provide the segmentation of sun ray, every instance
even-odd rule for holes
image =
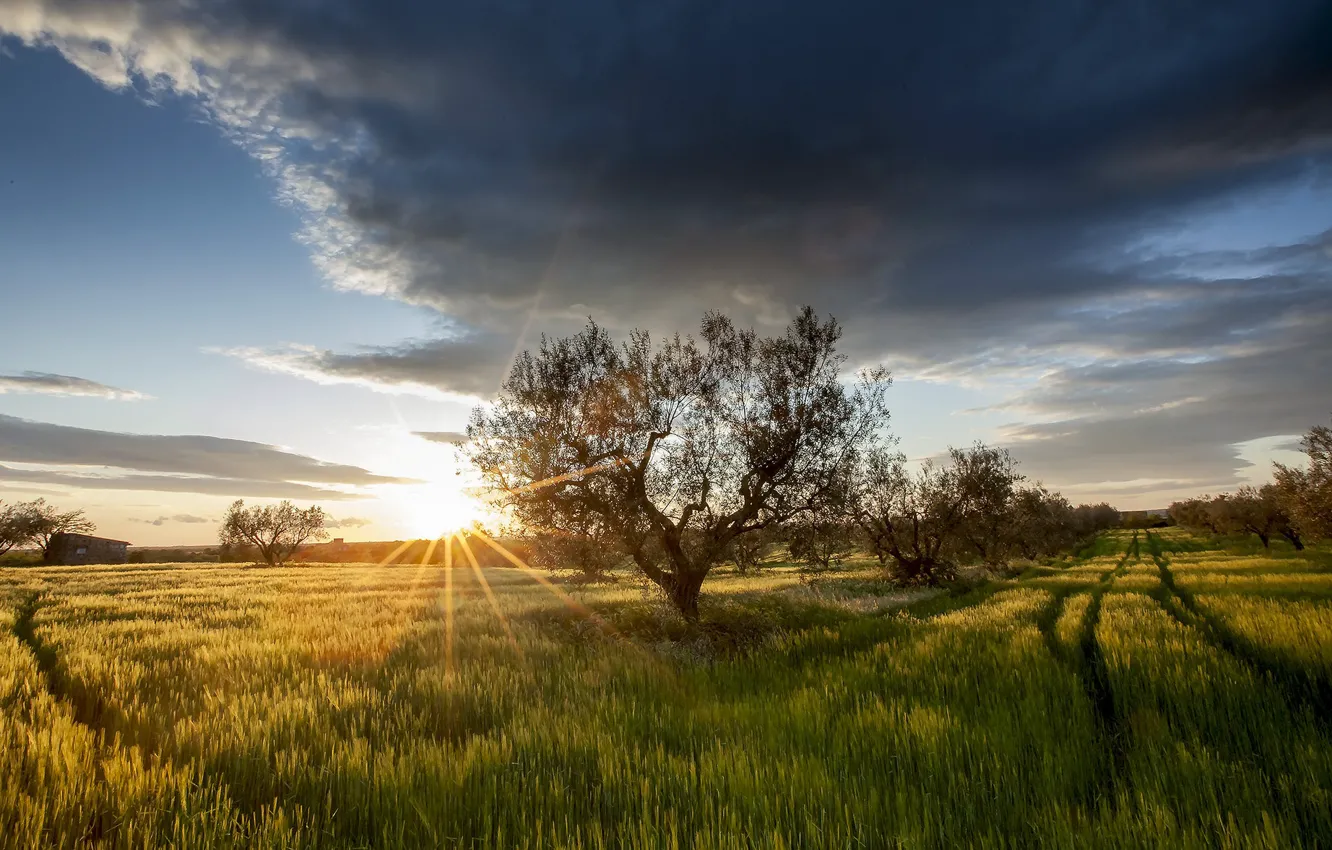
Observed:
[[[503,557],[552,593],[574,612],[590,620],[605,633],[616,638],[623,638],[610,623],[606,621],[595,612],[575,599],[565,591],[508,549],[485,533],[474,529],[471,533],[488,545]]]
[[[453,642],[454,620],[453,581],[453,567],[452,562],[453,542],[456,535],[450,534],[446,542],[445,555],[445,665],[445,681],[451,681],[454,674],[454,659]]]
[[[490,604],[509,640],[520,659],[525,656],[508,621],[500,606],[498,599],[478,563],[464,535],[459,535],[458,539],[465,557],[469,563],[480,585],[483,592]]]
[[[409,594],[414,593],[438,545],[442,538],[434,538],[429,543],[417,570],[410,585]]]
[[[382,567],[388,565],[402,554],[412,545],[418,541],[415,539],[405,541],[395,549],[387,556],[379,562],[378,566]]]

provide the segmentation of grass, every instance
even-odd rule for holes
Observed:
[[[703,630],[692,633],[632,582],[549,589],[520,569],[310,566],[276,570],[196,565],[0,569],[0,847],[543,847],[1312,847],[1332,845],[1332,735],[1325,704],[1332,677],[1332,579],[1326,550],[1257,552],[1222,547],[1167,530],[1106,533],[1070,563],[1027,570],[1018,579],[974,579],[949,591],[902,591],[886,583],[869,564],[811,578],[785,567],[709,581]]]

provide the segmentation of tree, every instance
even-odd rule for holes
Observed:
[[[1221,533],[1216,523],[1211,505],[1212,501],[1211,497],[1205,496],[1173,502],[1169,508],[1169,515],[1176,525],[1188,529],[1216,534]]]
[[[738,573],[743,574],[758,570],[768,552],[774,543],[773,528],[769,527],[739,536],[733,539],[725,557],[734,563]]]
[[[1082,538],[1078,531],[1074,508],[1061,494],[1047,490],[1043,485],[1036,485],[1015,490],[1012,501],[1010,532],[1013,546],[1027,559],[1051,555],[1073,548]]]
[[[243,500],[236,500],[228,509],[222,520],[219,532],[219,539],[222,547],[237,548],[252,544],[268,566],[281,566],[304,542],[328,539],[328,534],[325,528],[327,518],[322,508],[316,505],[302,511],[286,500],[277,505],[268,505],[245,508]]]
[[[725,557],[735,539],[819,509],[833,497],[859,452],[872,443],[888,418],[883,396],[891,379],[882,369],[866,370],[853,390],[843,386],[840,373],[846,358],[835,350],[842,332],[834,319],[823,320],[805,307],[781,336],[764,339],[715,312],[704,316],[698,341],[677,335],[654,345],[648,333],[637,330],[619,346],[594,321],[569,339],[543,339],[538,352],[519,355],[494,407],[473,410],[465,451],[518,523],[529,528],[565,529],[573,518],[594,514],[646,577],[656,584],[689,622],[698,621],[700,589],[713,566]]]
[[[1212,523],[1222,534],[1251,533],[1258,537],[1264,548],[1270,548],[1270,539],[1273,534],[1284,534],[1298,548],[1304,548],[1298,534],[1291,527],[1290,521],[1277,497],[1277,490],[1271,485],[1266,485],[1262,488],[1243,486],[1234,495],[1220,495],[1212,500],[1209,507]]]
[[[0,555],[4,554],[12,549],[25,546],[35,541],[42,518],[40,506],[45,504],[43,500],[39,499],[32,502],[20,502],[8,505],[0,501]]]
[[[30,503],[33,514],[33,539],[42,550],[44,558],[49,558],[51,538],[57,533],[75,534],[90,534],[97,529],[95,524],[87,518],[82,510],[62,511],[40,498]]]
[[[987,565],[1003,564],[1016,543],[1014,536],[1014,501],[1018,484],[1026,477],[1017,472],[1017,464],[1007,450],[978,443],[969,449],[949,449],[955,484],[963,501],[963,509],[959,520],[958,531],[961,541]]]
[[[966,508],[966,497],[954,469],[927,461],[914,474],[907,469],[905,455],[879,450],[867,454],[852,491],[851,514],[867,540],[870,550],[900,583],[911,585],[936,583],[956,576],[955,564],[945,556],[948,548],[956,542],[958,529]]]
[[[1332,537],[1332,428],[1325,426],[1314,426],[1302,439],[1302,448],[1308,458],[1307,469],[1292,468],[1279,463],[1274,464],[1275,498],[1288,517],[1293,532],[1306,539],[1324,539]]]
[[[786,526],[787,540],[790,556],[812,568],[824,570],[837,566],[853,549],[853,536],[841,510],[834,509],[809,514]]]

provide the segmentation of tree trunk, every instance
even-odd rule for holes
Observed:
[[[663,587],[671,601],[687,622],[694,626],[700,620],[699,601],[701,593],[701,586],[706,576],[706,571],[683,571],[665,574],[668,581]]]
[[[1265,549],[1270,549],[1270,542],[1268,534],[1261,532],[1256,532],[1259,537],[1262,544]]]
[[[1303,551],[1305,547],[1298,533],[1289,530],[1285,530],[1280,533],[1289,540],[1297,551]]]

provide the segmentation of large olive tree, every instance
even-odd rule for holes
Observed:
[[[864,372],[853,388],[842,384],[845,357],[837,352],[840,326],[805,307],[780,336],[765,339],[714,312],[704,316],[698,340],[677,335],[654,343],[646,332],[636,331],[620,344],[593,321],[572,338],[543,339],[538,352],[519,355],[495,405],[474,410],[465,451],[517,521],[528,528],[572,532],[592,514],[648,579],[660,587],[687,620],[698,620],[700,589],[713,566],[726,557],[734,539],[818,510],[840,495],[860,453],[874,442],[889,417],[883,400],[890,378],[881,368]]]

